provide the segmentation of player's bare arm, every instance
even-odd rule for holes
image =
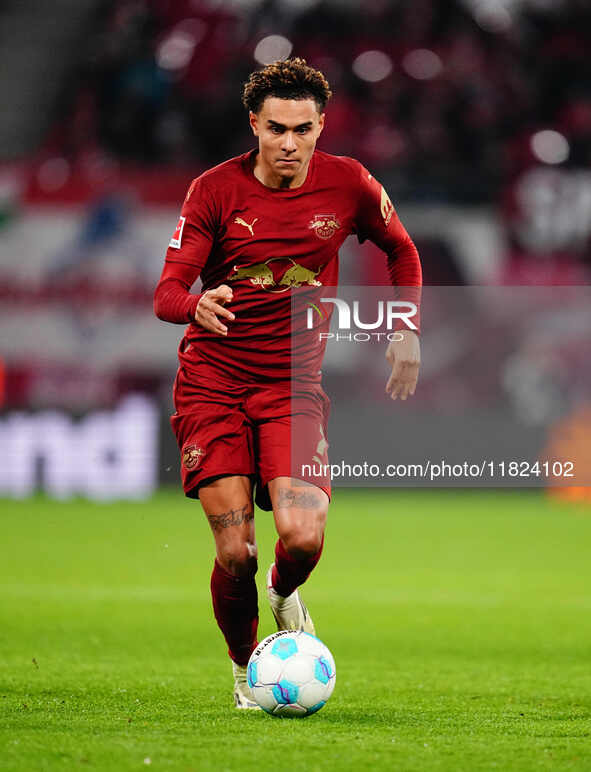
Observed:
[[[236,317],[229,309],[225,308],[225,304],[231,302],[233,296],[232,289],[227,285],[221,285],[214,289],[204,292],[200,299],[195,312],[195,320],[205,329],[215,334],[222,336],[227,336],[228,332],[227,326],[222,323],[218,317],[233,321]]]
[[[420,365],[420,345],[419,338],[411,329],[399,332],[387,347],[386,358],[392,367],[392,371],[387,382],[386,391],[394,401],[399,397],[404,401],[409,396],[414,395],[418,378]]]

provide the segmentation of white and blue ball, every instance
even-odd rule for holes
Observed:
[[[247,669],[247,680],[255,700],[259,706],[269,714],[277,716],[305,716],[313,714],[322,708],[333,692],[336,675],[334,659],[328,648],[317,637],[302,631],[280,631],[265,638],[257,647],[250,658]]]

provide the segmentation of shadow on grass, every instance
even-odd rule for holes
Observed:
[[[242,715],[247,715],[249,720],[262,721],[270,721],[274,723],[297,724],[308,724],[318,729],[320,725],[337,727],[341,725],[350,731],[353,726],[367,726],[373,729],[397,727],[415,723],[415,716],[405,715],[400,712],[391,711],[386,714],[361,708],[348,707],[344,708],[339,707],[338,709],[320,711],[311,716],[302,717],[278,716],[273,716],[262,711],[242,711]]]

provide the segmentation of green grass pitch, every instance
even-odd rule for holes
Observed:
[[[80,501],[58,503],[39,498],[21,502],[0,501],[0,770],[242,770],[569,770],[591,770],[591,510],[558,504],[535,492],[348,490],[337,490],[330,510],[325,555],[303,592],[319,631],[337,659],[337,681],[334,696],[321,713],[304,720],[274,719],[264,714],[233,710],[229,661],[211,612],[209,588],[213,544],[199,506],[176,492],[162,492],[148,502],[103,504]],[[271,515],[257,512],[261,590],[274,543]],[[261,592],[261,638],[273,631],[272,617]]]

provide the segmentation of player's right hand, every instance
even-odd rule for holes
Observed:
[[[223,306],[227,303],[231,302],[233,297],[232,289],[227,285],[221,285],[216,288],[203,293],[196,308],[195,317],[197,323],[207,330],[221,336],[227,336],[228,332],[228,328],[217,317],[222,317],[231,321],[235,319],[235,315]]]

